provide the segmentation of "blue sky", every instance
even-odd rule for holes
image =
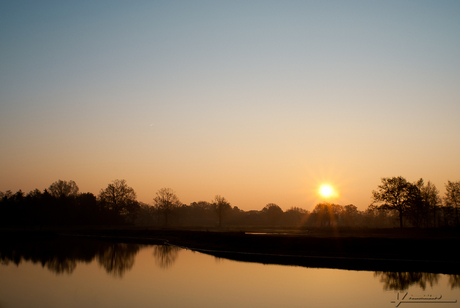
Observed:
[[[1,4],[0,19],[0,137],[3,143],[1,160],[0,191],[42,189],[59,179],[76,181],[82,191],[98,192],[114,179],[123,178],[135,189],[141,202],[150,202],[159,188],[172,187],[184,203],[211,199],[218,193],[242,209],[261,209],[268,202],[278,203],[283,209],[295,206],[311,209],[318,200],[316,192],[320,182],[331,182],[340,192],[337,204],[354,204],[363,210],[370,202],[371,191],[380,183],[380,178],[401,175],[413,182],[421,177],[434,183],[443,194],[445,182],[459,180],[460,85],[460,3],[455,1],[99,1],[6,1]]]

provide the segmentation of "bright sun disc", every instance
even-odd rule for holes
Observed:
[[[332,187],[328,185],[322,185],[319,190],[319,194],[320,192],[321,196],[326,197],[330,197],[332,195],[333,191]]]

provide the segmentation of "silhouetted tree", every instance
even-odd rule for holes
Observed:
[[[37,189],[29,192],[26,196],[26,221],[29,226],[36,225],[41,225],[44,218],[44,212],[45,204],[43,200],[43,195],[41,191]]]
[[[16,219],[16,223],[19,224],[23,225],[24,228],[26,228],[27,224],[26,218],[27,214],[26,201],[24,192],[21,189],[11,196],[11,204],[13,207],[13,213],[15,213]]]
[[[52,210],[53,224],[73,224],[78,223],[76,199],[79,189],[75,182],[71,180],[67,181],[58,180],[50,185],[48,189],[49,193],[54,199],[51,204]]]
[[[284,214],[284,219],[287,225],[296,226],[301,226],[307,220],[308,216],[308,211],[304,209],[297,207],[290,207]]]
[[[97,199],[95,195],[91,193],[83,193],[76,196],[77,210],[77,216],[79,224],[96,224],[104,222],[104,211],[103,204],[97,201]]]
[[[206,201],[200,201],[196,202],[193,202],[189,205],[183,204],[174,211],[177,213],[175,223],[184,226],[202,226],[200,227],[209,226],[207,227],[214,226],[215,221],[213,208],[211,203]]]
[[[231,209],[230,203],[223,197],[217,194],[212,202],[212,206],[215,212],[218,217],[218,224],[220,228],[222,225],[223,220],[225,216]]]
[[[71,196],[77,196],[79,189],[79,188],[75,182],[71,180],[70,181],[66,181],[58,180],[50,185],[48,189],[51,195],[55,197],[55,198],[59,198]]]
[[[229,224],[238,225],[244,224],[243,223],[244,211],[240,209],[236,206],[232,206],[234,207],[229,211],[228,216],[228,220],[227,220]]]
[[[350,227],[357,226],[360,213],[355,205],[351,204],[344,206],[341,214],[342,218],[341,220],[342,220],[343,225],[350,226]]]
[[[139,225],[147,226],[151,226],[155,224],[155,209],[154,207],[150,205],[145,203],[139,202],[140,207],[136,220],[136,224]]]
[[[153,200],[156,208],[158,212],[163,214],[165,223],[165,226],[168,226],[168,221],[172,212],[181,205],[179,199],[175,193],[171,188],[162,188],[156,193],[156,197]]]
[[[434,219],[440,203],[439,193],[435,186],[429,181],[425,186],[423,179],[421,179],[413,184],[412,185],[410,190],[411,192],[410,196],[411,200],[410,207],[408,208],[407,215],[413,226],[422,227],[428,227],[432,224],[435,225]]]
[[[397,217],[397,213],[394,211],[383,210],[374,204],[371,204],[363,214],[363,223],[366,227],[375,228],[379,228],[394,227],[395,223],[398,219]]]
[[[455,212],[455,216],[456,224],[458,227],[460,225],[459,218],[460,196],[460,181],[454,182],[448,181],[448,183],[444,186],[446,187],[446,191],[444,199],[444,203],[446,207],[448,207],[453,208]]]
[[[58,224],[61,219],[60,214],[58,210],[58,203],[56,198],[51,195],[47,189],[45,189],[41,197],[43,212],[43,224],[50,224],[48,225]]]
[[[312,215],[310,215],[310,219],[317,223],[322,227],[337,225],[339,216],[341,212],[341,207],[340,205],[324,202],[316,205],[312,212]]]
[[[377,205],[380,209],[397,211],[399,215],[399,220],[401,229],[403,226],[403,219],[407,211],[413,202],[413,185],[404,178],[400,176],[399,177],[385,178],[381,178],[382,184],[378,186],[378,190],[372,192],[373,196],[373,203]]]
[[[423,200],[421,191],[424,185],[423,179],[420,180],[410,185],[409,190],[410,194],[409,201],[410,199],[409,205],[406,212],[406,216],[413,226],[420,227],[424,226],[425,219],[428,215],[428,211],[427,206]]]
[[[426,226],[429,226],[431,220],[431,225],[436,228],[437,224],[437,217],[440,207],[442,203],[441,199],[439,195],[439,191],[434,184],[433,185],[429,180],[426,185],[422,187],[421,191],[422,199],[425,204],[427,209]]]
[[[283,211],[279,206],[273,203],[268,203],[262,210],[263,213],[267,218],[271,225],[275,226],[278,223],[282,216],[284,212]]]
[[[99,194],[99,198],[105,207],[113,213],[115,217],[120,217],[131,222],[133,222],[139,209],[139,205],[136,199],[136,195],[133,188],[129,187],[124,179],[119,181],[118,179],[113,181],[113,183],[109,184],[106,189],[101,190]]]

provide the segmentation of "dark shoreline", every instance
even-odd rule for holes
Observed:
[[[65,229],[41,231],[33,230],[26,231],[4,230],[0,231],[0,240],[5,241],[24,241],[52,239],[58,237],[85,237],[110,241],[144,244],[164,244],[176,246],[223,258],[239,261],[321,268],[333,268],[354,270],[405,272],[423,272],[447,274],[460,274],[460,256],[457,249],[460,242],[458,231],[435,231],[422,233],[411,230],[390,229],[386,230],[318,230],[308,233],[300,233],[296,231],[277,233],[232,231],[215,231],[124,228],[97,229],[84,228],[80,229]]]

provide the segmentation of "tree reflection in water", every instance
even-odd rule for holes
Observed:
[[[53,258],[43,263],[42,262],[42,266],[46,266],[49,270],[57,274],[60,274],[65,273],[70,274],[74,271],[77,266],[77,264],[76,260],[72,259]]]
[[[114,243],[110,243],[105,249],[99,251],[97,255],[97,259],[100,265],[105,269],[107,273],[113,274],[115,276],[122,277],[126,270],[130,270],[133,266],[135,257],[141,246],[136,244]]]
[[[451,289],[458,288],[460,288],[460,275],[449,275],[449,283],[451,287]]]
[[[109,274],[120,277],[133,268],[136,254],[146,245],[109,242],[79,238],[57,238],[59,239],[48,241],[13,242],[3,242],[0,246],[0,265],[7,265],[11,263],[18,265],[25,261],[41,265],[56,274],[71,274],[76,268],[78,263],[89,263],[96,260],[103,269]],[[431,273],[409,272],[390,272],[376,271],[373,276],[378,278],[383,285],[384,290],[407,290],[410,286],[417,285],[423,289],[437,285],[442,275]],[[163,269],[169,269],[177,259],[179,252],[182,248],[166,245],[153,245],[153,254],[156,264]],[[451,288],[460,288],[460,275],[446,275],[449,279],[448,283]],[[216,262],[220,262],[224,259],[216,258]]]
[[[382,272],[378,271],[374,273],[374,277],[380,277],[380,282],[384,283],[384,290],[406,290],[413,285],[417,285],[425,290],[428,283],[431,288],[439,282],[440,274],[429,273],[413,272]]]
[[[37,263],[56,274],[71,274],[77,266],[77,262],[91,263],[95,258],[101,266],[110,274],[121,277],[125,271],[133,268],[135,256],[143,245],[135,244],[116,243],[96,241],[81,239],[57,239],[53,241],[44,241],[9,243],[3,243],[0,246],[0,264],[7,265],[11,262],[18,265],[23,261],[29,261],[35,264]]]
[[[161,268],[166,269],[172,266],[173,264],[176,260],[177,259],[180,248],[174,246],[166,245],[155,245],[154,248],[153,255],[155,259],[156,264]]]

